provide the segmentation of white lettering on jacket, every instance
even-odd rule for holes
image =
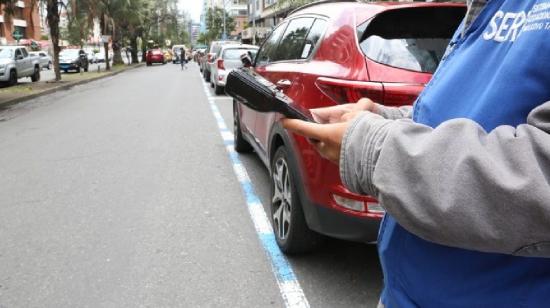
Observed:
[[[526,21],[526,13],[522,11],[518,12],[509,12],[505,13],[502,11],[497,11],[489,23],[487,31],[483,33],[483,38],[486,40],[493,40],[500,43],[505,42],[514,42],[518,36],[520,32]]]

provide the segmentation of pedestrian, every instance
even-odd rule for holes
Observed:
[[[180,51],[180,62],[181,68],[182,70],[187,69],[187,63],[185,55],[186,55],[185,48],[181,48]]]
[[[550,33],[547,26],[550,22],[550,3],[545,0],[467,0],[468,8],[466,17],[454,36],[434,76],[412,107],[386,107],[365,99],[356,104],[344,105],[312,111],[322,124],[285,119],[282,124],[288,129],[309,138],[321,155],[339,164],[342,182],[352,192],[376,196],[387,213],[381,225],[378,246],[385,284],[379,307],[547,307],[550,300]]]

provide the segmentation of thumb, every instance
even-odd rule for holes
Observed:
[[[326,139],[326,133],[324,133],[325,129],[325,125],[316,123],[308,122],[300,120],[294,119],[282,119],[282,124],[285,129],[292,131],[298,134],[311,139],[318,140],[322,140]]]

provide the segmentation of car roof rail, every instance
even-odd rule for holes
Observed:
[[[291,11],[287,16],[289,16],[293,14],[298,11],[317,5],[322,4],[329,3],[348,2],[366,2],[368,1],[354,0],[319,0],[301,6]]]

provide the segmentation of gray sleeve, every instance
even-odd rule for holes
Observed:
[[[390,107],[379,104],[376,104],[375,113],[379,114],[380,115],[386,119],[394,120],[407,118],[411,118],[412,116],[412,112],[413,106]]]
[[[480,251],[528,256],[550,257],[550,101],[531,111],[525,124],[517,127],[501,126],[488,133],[475,122],[467,119],[455,119],[443,123],[435,129],[409,120],[387,120],[373,114],[366,114],[357,118],[347,130],[343,140],[340,167],[342,182],[353,192],[376,196],[382,205],[404,228],[426,240],[445,245]]]

